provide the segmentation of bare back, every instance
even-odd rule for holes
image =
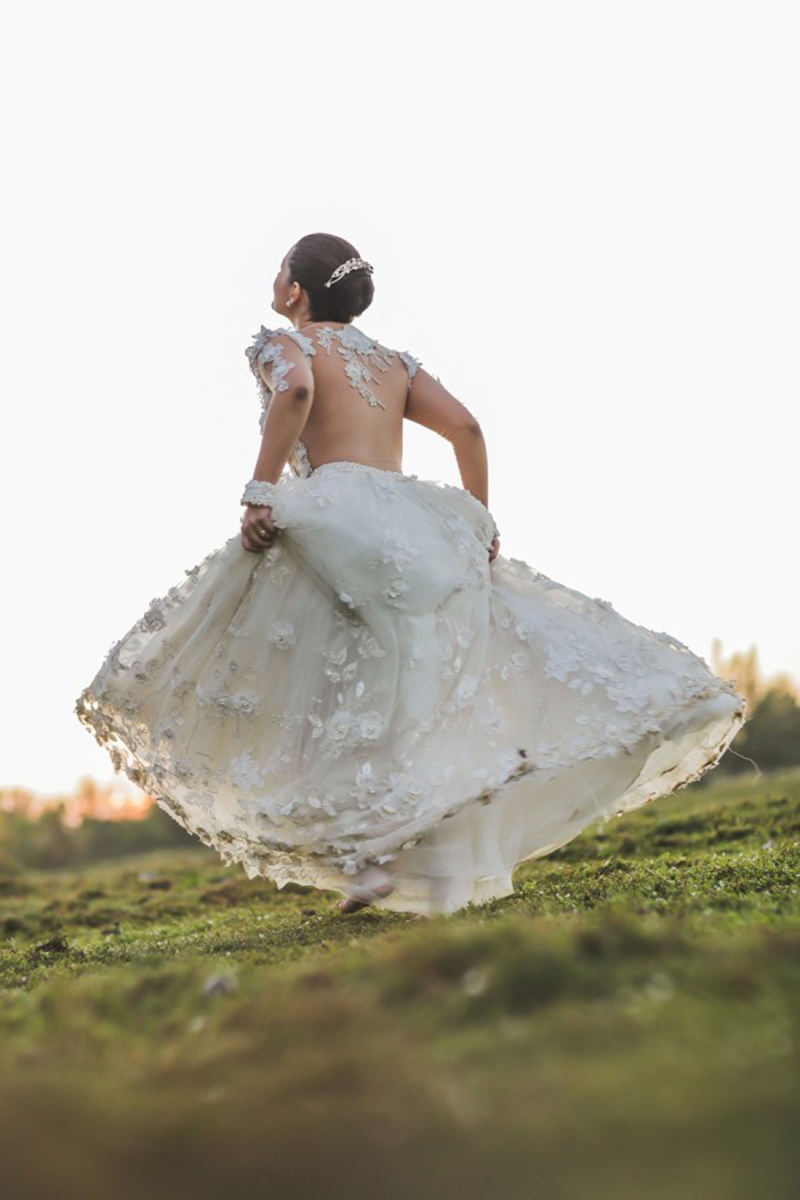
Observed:
[[[395,352],[374,341],[368,346],[341,354],[342,342],[331,329],[351,331],[352,325],[333,326],[329,323],[320,323],[310,328],[317,344],[317,352],[311,360],[314,383],[314,402],[302,435],[311,463],[317,466],[327,461],[352,460],[391,470],[401,470],[403,443],[403,421],[413,368]],[[358,403],[359,393],[367,403]]]
[[[264,326],[246,352],[262,393],[262,428],[273,390],[285,390],[297,382],[303,369],[313,377],[313,401],[305,426],[288,462],[296,474],[306,475],[327,461],[348,460],[393,471],[402,471],[403,418],[418,422],[447,438],[454,429],[477,424],[471,413],[407,352],[393,350],[367,335],[351,323],[312,322],[301,329],[266,330]]]

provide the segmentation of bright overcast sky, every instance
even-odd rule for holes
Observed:
[[[3,324],[6,337],[2,507],[6,560],[0,785],[69,791],[84,773],[111,780],[112,763],[73,714],[73,703],[118,638],[193,565],[239,530],[241,486],[251,476],[259,447],[257,391],[243,351],[259,327],[286,323],[270,307],[275,270],[292,241],[313,230],[345,236],[375,267],[376,300],[357,323],[373,337],[416,355],[481,420],[490,453],[490,507],[502,532],[502,550],[650,628],[669,632],[711,663],[711,639],[721,638],[725,654],[757,645],[763,671],[800,673],[794,538],[798,460],[800,227],[798,21],[795,3],[669,0],[374,4],[102,3],[16,5],[0,53],[4,116]],[[460,483],[450,445],[408,424],[403,469],[420,476]]]

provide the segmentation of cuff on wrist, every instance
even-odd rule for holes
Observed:
[[[245,486],[240,502],[241,504],[264,505],[271,505],[275,497],[277,485],[271,482],[251,479]]]

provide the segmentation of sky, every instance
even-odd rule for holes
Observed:
[[[375,300],[358,325],[386,345],[408,350],[479,418],[489,453],[489,506],[502,533],[501,552],[612,606],[639,625],[673,634],[711,665],[712,638],[729,654],[756,645],[762,671],[800,676],[796,562],[790,532],[797,511],[800,233],[798,10],[793,3],[692,0],[532,3],[285,4],[83,3],[15,6],[0,53],[6,179],[2,227],[5,414],[0,495],[5,556],[1,786],[68,792],[84,774],[111,781],[113,765],[72,710],[113,644],[192,567],[239,530],[241,492],[257,461],[259,399],[244,353],[258,327],[287,324],[270,307],[274,275],[286,250],[306,232],[329,231],[350,240],[374,267]],[[406,423],[404,471],[460,484],[451,446],[426,429]]]

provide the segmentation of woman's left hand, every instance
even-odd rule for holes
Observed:
[[[264,550],[270,546],[278,531],[272,520],[272,510],[270,505],[247,505],[241,521],[241,538],[243,546],[248,551],[259,552]]]

